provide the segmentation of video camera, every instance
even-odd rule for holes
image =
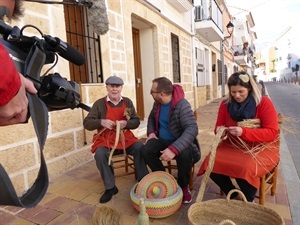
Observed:
[[[18,71],[33,82],[38,91],[37,95],[27,94],[28,100],[28,106],[39,144],[40,148],[40,167],[37,178],[33,184],[22,197],[18,197],[8,174],[0,163],[0,205],[10,205],[28,208],[36,206],[44,196],[47,190],[49,182],[47,166],[43,152],[44,145],[46,140],[48,129],[48,111],[60,110],[69,108],[73,109],[79,107],[89,111],[90,107],[82,103],[80,98],[79,85],[73,81],[67,81],[65,78],[61,77],[59,73],[47,74],[56,64],[58,60],[58,55],[77,65],[82,65],[85,61],[85,57],[79,52],[67,43],[62,41],[58,38],[43,34],[38,28],[32,25],[27,25],[20,29],[16,26],[12,27],[0,20],[0,41],[8,51]],[[41,39],[35,36],[31,37],[23,35],[23,30],[28,27],[35,28],[41,35]],[[44,65],[52,63],[52,65],[41,77],[41,71]],[[2,69],[6,65],[0,65]]]
[[[12,27],[0,19],[0,41],[8,51],[18,71],[33,82],[38,92],[38,96],[46,105],[49,111],[60,110],[70,108],[72,109],[80,107],[89,112],[90,107],[82,103],[80,95],[79,86],[75,81],[67,81],[67,79],[62,77],[59,73],[47,74],[56,64],[58,60],[57,54],[69,61],[77,65],[81,65],[85,63],[85,57],[68,43],[64,42],[58,38],[43,34],[38,28],[32,25],[26,25],[21,29],[16,26]],[[31,37],[23,35],[24,29],[29,27],[34,28],[41,34],[41,38],[34,36]],[[41,70],[45,64],[50,64],[53,63],[51,67],[45,74],[41,76]]]

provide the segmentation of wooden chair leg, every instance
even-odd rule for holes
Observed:
[[[193,185],[193,179],[194,175],[195,165],[193,165],[192,169],[191,167],[190,176],[189,187],[192,191]]]
[[[266,191],[265,193],[266,183],[266,175],[264,175],[264,176],[260,178],[260,182],[259,193],[259,204],[264,205],[265,203],[265,199]]]
[[[128,172],[128,158],[126,154],[125,159],[125,170],[127,174]]]
[[[168,173],[171,174],[172,174],[172,166],[171,161],[168,161],[167,164]]]
[[[276,191],[277,183],[278,170],[278,166],[277,165],[274,169],[273,173],[272,182],[271,192],[271,196],[274,196]]]

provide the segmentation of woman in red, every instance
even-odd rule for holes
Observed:
[[[260,185],[260,177],[272,170],[279,161],[279,150],[276,141],[278,137],[278,124],[277,113],[270,99],[266,96],[261,96],[260,92],[253,78],[244,72],[236,72],[230,76],[227,83],[229,90],[229,94],[228,99],[223,101],[220,105],[217,119],[215,127],[215,134],[222,126],[226,127],[224,135],[225,139],[220,143],[216,151],[216,156],[214,166],[210,177],[220,188],[227,195],[229,191],[236,188],[233,184],[230,178],[235,178],[239,187],[246,197],[248,201],[252,202]],[[237,123],[246,119],[255,119],[260,119],[260,128],[249,128],[237,126]],[[208,155],[199,169],[198,176],[202,175],[205,171],[208,165],[209,156]],[[241,143],[246,143],[250,149],[260,146],[256,155],[250,154],[248,149],[244,147]],[[231,198],[238,197],[236,193],[231,196]],[[265,146],[263,149],[261,146]]]

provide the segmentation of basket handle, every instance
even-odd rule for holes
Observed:
[[[222,140],[222,135],[226,128],[225,127],[221,127],[217,133],[213,143],[212,142],[209,161],[208,166],[206,170],[203,178],[201,182],[201,185],[199,190],[198,195],[196,199],[196,202],[201,202],[203,198],[206,185],[211,172],[213,168],[216,154],[216,150],[219,144]]]
[[[219,225],[223,225],[227,224],[236,225],[236,223],[235,223],[231,220],[227,219],[222,221],[219,223]]]
[[[245,196],[242,191],[241,191],[237,189],[232,189],[232,191],[231,189],[227,195],[227,197],[226,197],[228,201],[230,200],[230,196],[235,192],[239,193],[241,195],[244,202],[248,203],[248,202]]]

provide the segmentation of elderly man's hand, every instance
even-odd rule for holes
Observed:
[[[125,120],[120,120],[120,128],[123,129],[126,127],[127,123],[127,121]]]
[[[0,107],[0,125],[2,126],[15,124],[19,123],[23,123],[27,120],[28,108],[28,100],[26,95],[26,91],[32,94],[36,94],[37,92],[32,82],[20,74],[21,84],[21,86],[17,94],[13,97],[9,103],[5,105]]]
[[[114,121],[107,119],[102,119],[101,121],[101,125],[105,128],[110,129],[110,130],[115,128],[116,124]]]

